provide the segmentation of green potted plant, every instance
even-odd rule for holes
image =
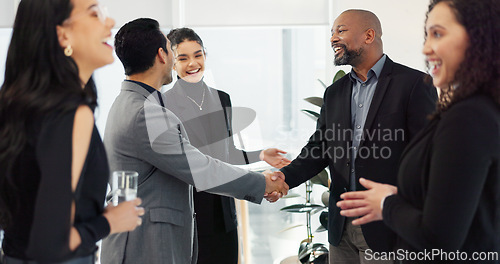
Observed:
[[[329,187],[328,183],[329,175],[328,177],[328,173],[324,168],[324,170],[319,173],[319,174],[312,178],[311,177],[311,182],[314,184],[320,184],[328,188]],[[320,108],[322,107],[323,103],[323,98],[319,97],[309,97],[304,99],[306,101]],[[315,111],[306,109],[302,109],[300,110],[316,122],[319,117],[319,113]],[[333,79],[332,83],[338,80],[347,74],[342,70],[338,70]],[[324,82],[319,79],[317,79],[326,90],[327,86]]]

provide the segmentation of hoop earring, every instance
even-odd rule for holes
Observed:
[[[64,50],[64,52],[65,56],[69,57],[73,54],[73,50],[71,46],[72,45],[68,45]]]

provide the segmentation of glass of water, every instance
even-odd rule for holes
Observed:
[[[116,206],[120,203],[124,201],[129,201],[135,199],[137,196],[138,173],[134,171],[114,171],[112,174],[111,188],[112,198],[113,205]]]

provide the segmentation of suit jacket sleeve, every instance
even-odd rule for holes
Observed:
[[[432,140],[432,147],[429,170],[427,189],[423,205],[413,205],[399,195],[394,195],[386,198],[383,209],[383,218],[385,223],[401,237],[406,241],[419,250],[435,248],[451,251],[459,250],[464,242],[468,233],[479,206],[485,203],[484,196],[488,191],[487,177],[495,161],[498,163],[500,144],[500,129],[498,119],[498,111],[495,113],[484,111],[477,104],[474,106],[468,105],[456,105],[444,113]],[[411,162],[424,162],[419,159]]]
[[[285,174],[285,180],[289,187],[293,188],[315,176],[328,165],[329,159],[327,142],[325,139],[326,126],[325,121],[325,103],[321,109],[320,117],[317,122],[316,130],[309,139],[307,144],[302,149],[300,154],[287,166],[280,170]]]
[[[137,128],[135,131],[139,150],[143,159],[164,172],[194,186],[197,190],[216,194],[229,196],[257,203],[261,202],[265,189],[265,177],[261,174],[241,169],[205,155],[189,143],[181,122],[173,113],[154,102],[146,101],[144,107],[137,114],[135,122]]]

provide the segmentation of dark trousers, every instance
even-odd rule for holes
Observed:
[[[198,236],[198,264],[238,264],[238,237],[237,230],[234,230],[227,233],[217,233],[213,235],[207,236]]]
[[[95,264],[95,256],[93,253],[92,255],[85,257],[78,258],[62,262],[52,263],[53,264]],[[2,264],[39,264],[40,262],[35,261],[31,261],[14,258],[6,256],[5,255]],[[44,264],[48,264],[50,263],[44,262]]]

